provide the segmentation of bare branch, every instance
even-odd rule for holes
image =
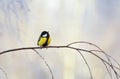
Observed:
[[[8,79],[7,73],[5,71],[1,66],[0,69],[4,74],[6,78],[7,79]],[[0,79],[1,79],[1,78],[0,77]]]
[[[86,60],[83,54],[78,50],[77,50],[82,57],[84,61],[88,68],[91,78],[89,79],[93,79],[92,72],[89,65]]]
[[[33,50],[42,58],[49,70],[52,76],[52,79],[54,79],[54,77],[51,69],[48,64],[45,60],[39,53],[36,49],[51,48],[55,48],[53,49],[58,48],[62,48],[75,50],[81,55],[89,70],[90,76],[91,74],[91,79],[94,79],[92,75],[92,73],[88,63],[87,62],[85,58],[81,52],[83,51],[84,52],[89,53],[93,55],[102,61],[105,67],[106,68],[109,75],[111,79],[112,79],[112,70],[116,77],[116,79],[120,79],[120,74],[116,71],[119,71],[120,73],[120,65],[113,57],[109,55],[101,49],[101,48],[94,44],[89,42],[81,41],[77,41],[79,42],[74,42],[69,44],[65,46],[54,46],[40,47],[27,47],[12,49],[0,52],[0,55],[2,55],[6,53],[17,51],[24,50]],[[79,43],[81,43],[79,44],[83,43],[93,46],[97,48],[97,51],[96,49],[94,50],[88,50],[74,47],[74,46],[71,45],[75,44]],[[103,53],[107,59],[105,59],[95,53]],[[111,60],[113,60],[119,67],[116,66],[112,64]]]
[[[33,49],[42,59],[45,63],[49,70],[52,76],[52,79],[54,79],[54,77],[51,69],[47,62],[42,55],[40,55],[38,51],[34,49]]]

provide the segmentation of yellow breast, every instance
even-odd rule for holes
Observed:
[[[49,45],[51,41],[51,38],[49,36],[48,41],[47,38],[40,38],[40,40],[38,42],[38,46],[43,46],[46,42],[47,41],[47,45]]]

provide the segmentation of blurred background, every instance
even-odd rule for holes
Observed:
[[[119,10],[120,4],[120,0],[0,0],[0,51],[21,47],[26,47],[37,46],[37,42],[40,34],[43,30],[49,31],[50,35],[51,35],[52,41],[50,45],[66,45],[73,42],[78,41],[86,41],[91,42],[99,46],[100,47],[110,55],[113,56],[120,64],[120,52],[120,42],[119,44],[120,36],[119,37],[120,29],[120,8]],[[6,54],[0,55],[0,66],[7,74],[8,79],[51,79],[51,75],[47,67],[42,59],[32,50],[25,50],[21,51],[11,52]],[[87,67],[82,58],[76,51],[68,49],[41,49],[43,50],[38,50],[41,55],[43,56],[50,66],[54,75],[55,79],[90,79],[90,75]],[[84,55],[89,64],[93,74],[94,79],[110,79],[110,78],[104,66],[99,59],[98,59],[92,55],[84,52]],[[0,69],[0,79],[6,79],[5,74]],[[88,47],[88,44],[83,47]],[[84,44],[82,44],[78,46],[82,46]]]

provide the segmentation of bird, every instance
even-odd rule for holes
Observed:
[[[41,47],[45,47],[49,45],[51,41],[51,39],[50,35],[48,31],[43,31],[40,35],[38,40],[37,45]]]

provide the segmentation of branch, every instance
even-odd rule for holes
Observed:
[[[54,79],[54,77],[51,69],[47,62],[44,58],[43,56],[42,58],[42,54],[41,56],[38,51],[34,49],[33,49],[42,59],[45,63],[49,70],[52,76],[52,79]]]
[[[86,60],[83,54],[78,50],[77,50],[82,57],[84,61],[87,66],[90,73],[91,78],[89,79],[93,79],[92,72],[89,65]]]
[[[93,55],[102,61],[105,67],[106,68],[109,75],[111,79],[112,79],[112,72],[113,71],[116,77],[116,79],[120,79],[120,75],[116,70],[116,68],[119,72],[120,70],[120,65],[113,57],[109,55],[101,49],[101,48],[94,44],[89,42],[81,41],[77,41],[79,42],[74,42],[64,46],[54,46],[40,47],[27,47],[12,49],[0,52],[0,55],[6,54],[6,53],[18,51],[23,50],[34,50],[43,60],[47,66],[52,76],[52,79],[54,79],[54,77],[52,71],[49,66],[45,60],[39,53],[39,52],[36,51],[36,49],[53,48],[55,49],[56,47],[57,49],[60,48],[65,48],[75,50],[81,55],[89,70],[90,76],[91,74],[91,79],[93,79],[92,73],[88,63],[87,62],[85,58],[81,52],[83,51],[84,52],[89,53]],[[97,50],[88,50],[74,47],[74,46],[71,45],[76,44],[78,43],[81,44],[81,43],[85,43],[85,44],[93,46],[97,48]],[[103,53],[107,59],[108,60],[106,60],[100,56],[94,53]],[[111,59],[116,63],[119,67],[116,66],[112,64]],[[110,69],[112,70],[111,72]]]
[[[8,79],[7,72],[6,74],[5,69],[4,71],[2,67],[0,67],[0,69],[5,75],[6,79]],[[1,79],[1,78],[0,77],[0,79]]]

